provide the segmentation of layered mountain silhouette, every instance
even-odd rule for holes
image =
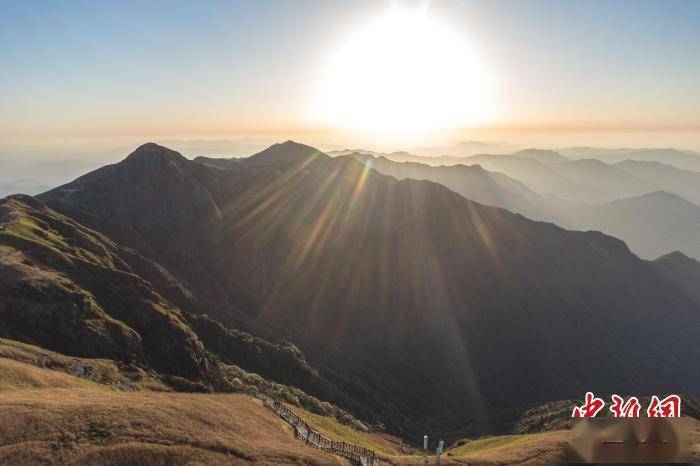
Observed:
[[[500,173],[487,171],[478,165],[467,166],[463,165],[443,166],[432,167],[428,165],[414,162],[408,162],[398,163],[383,156],[375,157],[369,154],[357,153],[348,154],[359,160],[370,168],[399,180],[408,179],[433,181],[441,184],[462,195],[466,198],[480,203],[504,208],[516,213],[520,213],[531,218],[548,218],[551,214],[547,208],[551,201],[529,189],[520,182]]]
[[[367,156],[371,156],[376,158],[383,157],[396,162],[410,162],[423,164],[433,166],[439,166],[443,165],[448,166],[462,164],[465,157],[440,155],[432,156],[425,156],[413,154],[405,151],[397,151],[389,153],[380,152],[363,149],[347,149],[343,150],[337,150],[329,152],[328,155],[335,157],[358,154]]]
[[[700,237],[697,233],[700,229],[700,207],[676,195],[661,191],[659,191],[603,204],[573,209],[569,214],[568,227],[599,230],[625,240],[630,248],[643,258],[653,259],[677,248],[692,257],[700,257]]]
[[[163,356],[163,369],[171,369],[164,349],[176,344],[194,354],[216,353],[215,337],[205,338],[197,316],[206,313],[230,328],[239,327],[296,343],[322,372],[318,387],[333,387],[324,393],[359,416],[381,421],[395,431],[415,435],[427,428],[443,432],[457,429],[479,413],[558,399],[579,398],[585,391],[635,393],[700,390],[700,376],[686,367],[700,356],[700,310],[695,299],[651,264],[634,256],[622,241],[597,232],[573,232],[470,200],[435,182],[388,177],[351,156],[331,157],[311,147],[288,141],[245,159],[191,161],[164,147],[146,143],[118,164],[107,166],[35,198],[4,199],[6,231],[0,233],[7,255],[33,255],[35,246],[16,238],[36,237],[51,240],[46,254],[30,259],[36,275],[57,272],[95,295],[95,303],[117,323],[100,325],[102,339],[123,340],[128,351],[154,360]],[[136,277],[118,281],[111,295],[92,283],[95,268],[84,262],[105,262],[107,256],[124,261],[107,268],[148,277],[144,297],[128,288],[142,282]],[[75,250],[63,266],[52,254],[76,237],[62,223],[100,239],[93,256]],[[523,195],[522,184],[472,168],[467,176]],[[53,294],[33,293],[36,312],[52,315]],[[135,322],[142,314],[160,319],[163,330],[147,333],[148,322]],[[12,336],[28,334],[33,321],[7,318],[15,323]],[[29,231],[18,231],[17,216],[38,217]],[[196,372],[206,357],[193,357],[190,366]],[[76,349],[52,340],[52,346],[68,353]],[[137,271],[133,256],[149,265]],[[41,344],[46,336],[31,334],[32,341]],[[132,299],[142,303],[144,310],[130,305]],[[106,312],[113,300],[118,304],[114,312]],[[150,337],[167,341],[144,343]],[[25,291],[14,289],[19,301]],[[125,326],[142,336],[140,341]]]
[[[654,184],[667,192],[677,194],[694,203],[700,206],[700,172],[680,169],[670,165],[655,161],[643,161],[625,160],[614,165],[624,171],[637,178]]]
[[[697,152],[680,150],[672,148],[623,149],[605,149],[589,147],[576,147],[572,148],[559,149],[558,152],[567,157],[575,159],[594,158],[605,162],[611,164],[622,162],[626,160],[654,162],[659,162],[673,166],[680,169],[696,171],[700,171],[700,156]]]
[[[555,151],[536,149],[526,149],[510,154],[482,154],[464,157],[424,157],[403,152],[384,154],[364,150],[352,151],[337,151],[336,155],[364,154],[376,157],[384,157],[395,162],[410,162],[433,166],[478,165],[487,170],[505,175],[524,184],[529,189],[543,196],[575,204],[591,204],[602,203],[660,190],[664,188],[655,182],[652,176],[645,175],[638,178],[635,173],[620,166],[608,164],[594,158],[573,160],[565,157]]]
[[[522,183],[501,173],[487,171],[477,165],[432,166],[410,162],[397,163],[383,156],[375,157],[367,154],[355,153],[351,155],[381,173],[400,179],[430,180],[441,184],[471,200],[507,209],[533,219],[553,222],[570,229],[581,230],[598,230],[624,240],[635,253],[648,260],[677,249],[698,258],[698,240],[695,234],[700,226],[700,209],[676,195],[658,191],[600,204],[583,205],[540,195],[529,189]],[[563,183],[554,170],[548,168],[551,164],[547,163],[535,168],[543,176],[548,176],[557,183]],[[596,176],[584,174],[580,176],[590,187],[595,182]],[[694,172],[684,172],[666,165],[669,169],[692,175]],[[686,184],[686,191],[691,191],[691,184]],[[556,162],[557,165],[564,165],[568,162]],[[595,166],[602,162],[592,161]],[[574,165],[587,161],[576,161]],[[614,177],[609,184],[614,185]],[[654,189],[650,184],[647,189]],[[672,186],[670,179],[667,185]]]
[[[564,157],[556,151],[530,148],[513,153],[512,156],[535,159],[541,162],[550,163],[555,163],[567,161],[568,159]]]
[[[587,159],[564,161],[557,163],[543,162],[537,159],[512,155],[479,155],[463,159],[466,164],[478,164],[487,169],[503,173],[522,182],[531,189],[543,195],[549,195],[568,202],[583,204],[602,203],[655,191],[659,189],[655,184],[641,180],[615,167],[594,159]]]

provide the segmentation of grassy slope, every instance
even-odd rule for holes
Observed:
[[[294,411],[308,422],[310,426],[328,438],[334,441],[342,441],[373,450],[380,455],[393,455],[402,454],[399,447],[383,438],[371,432],[362,432],[340,422],[335,418],[331,416],[323,416],[289,405],[288,407]]]
[[[18,360],[17,354],[44,350],[3,340],[0,344],[0,464],[158,465],[174,464],[345,464],[344,460],[308,447],[294,439],[289,427],[254,398],[241,394],[191,394],[145,391],[123,392],[67,374],[64,367],[57,365],[55,370],[41,368]],[[443,464],[501,464],[558,462],[562,460],[569,431],[553,431],[535,434],[503,436],[461,441],[443,455]],[[331,417],[318,415],[292,407],[315,428],[331,439],[357,444],[376,450],[387,464],[419,464],[422,457],[401,455],[395,446],[375,434],[354,430]],[[693,433],[693,449],[696,460],[700,452],[700,426]],[[60,356],[46,351],[46,356],[60,363]]]
[[[0,393],[15,390],[46,388],[70,388],[74,389],[83,388],[102,390],[107,388],[93,382],[56,371],[35,368],[23,363],[7,359],[0,359]]]
[[[444,464],[483,462],[492,462],[506,464],[526,461],[551,462],[562,458],[568,435],[567,431],[555,431],[543,433],[522,435],[509,435],[489,437],[475,440],[458,441],[456,446],[446,451],[442,458]],[[360,432],[340,423],[332,417],[321,416],[290,406],[314,428],[332,440],[348,442],[375,450],[385,462],[393,464],[419,464],[423,458],[419,455],[404,455],[399,447],[376,434],[365,432]],[[431,463],[435,460],[431,458]]]
[[[538,434],[512,435],[490,437],[471,441],[447,451],[447,456],[452,458],[457,462],[467,462],[476,460],[488,462],[507,463],[511,464],[532,461],[536,461],[541,463],[561,461],[564,457],[565,451],[565,445],[568,441],[569,433],[565,431],[555,431]]]
[[[126,393],[114,390],[56,371],[44,369],[0,357],[0,377],[4,382],[0,395],[0,464],[149,464],[239,464],[253,462],[271,464],[344,464],[341,459],[306,446],[294,439],[290,429],[282,421],[251,397],[237,394],[215,395],[146,392]]]
[[[275,344],[244,332],[228,328],[206,316],[188,314],[164,296],[169,295],[184,296],[190,293],[161,266],[114,242],[97,231],[91,230],[49,208],[35,198],[19,195],[0,200],[0,320],[0,336],[31,343],[69,355],[129,362],[132,369],[129,374],[151,372],[153,382],[183,391],[205,391],[274,390],[274,395],[321,414],[333,414],[344,422],[359,425],[359,421],[335,405],[349,403],[347,394],[341,392],[342,383],[331,382],[308,363],[301,352],[292,344]],[[59,364],[71,373],[76,360],[63,357]],[[113,382],[135,384],[131,378]],[[30,357],[30,363],[37,364],[39,357]],[[155,369],[162,375],[158,382]]]
[[[525,435],[509,435],[490,437],[469,441],[466,442],[449,450],[448,454],[452,456],[462,456],[477,452],[486,451],[490,451],[501,448],[530,443],[542,438],[546,434],[529,434]]]
[[[201,375],[202,360],[205,356],[194,332],[187,326],[179,309],[154,291],[150,283],[142,279],[123,258],[132,253],[103,236],[51,210],[33,198],[19,197],[0,200],[0,220],[5,224],[0,234],[0,291],[4,296],[0,303],[0,319],[3,324],[2,334],[13,339],[34,342],[65,353],[87,356],[104,356],[120,360],[133,360],[156,367],[165,372],[197,378]]]
[[[13,366],[11,362],[25,363],[23,366],[29,365],[51,369],[51,371],[28,372],[25,368],[24,373],[33,376],[44,373],[43,378],[47,378],[51,375],[55,379],[59,377],[65,380],[89,383],[86,379],[70,377],[75,374],[75,367],[79,363],[92,367],[92,380],[98,383],[91,386],[112,385],[124,385],[132,387],[137,390],[160,391],[171,391],[171,389],[151,374],[134,367],[121,367],[112,360],[104,359],[94,359],[70,357],[28,344],[12,340],[0,338],[0,359],[9,372],[11,367],[17,369],[21,366]],[[19,381],[16,373],[8,372],[8,378],[3,380],[0,376],[0,386],[12,387],[18,385]],[[37,389],[43,385],[35,385]]]
[[[499,436],[476,440],[446,451],[441,457],[441,464],[518,464],[522,463],[543,464],[557,464],[563,461],[565,453],[564,449],[567,438],[567,432],[556,431],[541,434],[527,435]],[[387,461],[393,464],[421,464],[422,456],[404,456],[387,457]],[[434,453],[429,460],[430,465],[434,462]]]
[[[232,394],[217,395],[145,392],[124,393],[61,372],[37,367],[5,358],[0,358],[0,446],[0,464],[34,463],[67,464],[181,464],[185,463],[234,464],[254,462],[271,464],[343,464],[343,460],[308,447],[294,439],[288,426],[254,399],[246,395]],[[446,463],[469,461],[506,461],[537,458],[553,453],[557,445],[550,437],[560,438],[556,432],[523,440],[512,436],[475,441],[451,451],[453,457],[444,457]],[[400,456],[396,447],[376,435],[357,431],[339,423],[334,418],[317,415],[295,408],[309,423],[330,438],[376,449],[391,464],[412,464],[419,459],[415,456]]]

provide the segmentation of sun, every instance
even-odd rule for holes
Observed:
[[[326,124],[337,128],[394,132],[409,132],[456,128],[482,123],[490,116],[490,81],[463,39],[431,18],[425,9],[410,10],[393,7],[380,19],[361,28],[349,37],[336,53],[322,78],[317,105],[317,116]]]

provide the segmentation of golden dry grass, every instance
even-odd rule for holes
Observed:
[[[568,431],[554,431],[530,436],[521,436],[515,435],[499,436],[476,440],[447,451],[441,457],[441,464],[559,464],[565,460],[565,447],[568,440]],[[397,456],[386,458],[390,464],[413,465],[422,464],[422,456]],[[434,464],[434,455],[429,460],[430,464]]]
[[[27,364],[7,359],[0,358],[0,392],[12,390],[17,390],[37,388],[81,388],[106,389],[106,387],[95,383],[60,372],[33,367]]]
[[[251,397],[239,394],[192,394],[147,392],[125,393],[59,372],[0,358],[0,379],[5,388],[0,391],[0,464],[149,465],[196,464],[347,464],[344,460],[309,447],[294,439],[289,426]],[[484,462],[512,463],[556,458],[558,432],[521,440],[515,436],[476,441],[461,447],[456,456],[443,456],[445,464]],[[316,415],[297,408],[298,414],[329,438],[372,448],[389,464],[419,464],[420,456],[401,456],[398,448],[375,434],[356,431],[332,418]]]
[[[342,459],[309,447],[294,439],[290,428],[254,398],[237,394],[190,394],[145,392],[127,393],[103,388],[72,376],[12,361],[0,360],[5,375],[16,381],[13,388],[0,392],[0,464],[150,465],[183,464],[346,464]]]
[[[443,464],[492,464],[543,463],[556,463],[564,458],[566,444],[568,440],[568,431],[555,431],[541,434],[496,436],[470,441],[447,451],[441,457]],[[389,464],[422,464],[422,455],[403,455],[399,447],[376,434],[360,432],[342,424],[332,417],[321,416],[290,406],[314,428],[330,439],[338,441],[344,441],[375,450],[383,461]],[[434,463],[434,457],[430,458],[430,464]]]
[[[373,450],[379,455],[398,455],[402,453],[400,447],[376,434],[367,432],[362,432],[354,429],[350,426],[340,423],[336,418],[329,416],[323,416],[315,414],[294,406],[287,406],[308,422],[310,426],[328,438],[334,441],[342,441]]]
[[[509,435],[495,436],[467,441],[460,445],[450,449],[446,454],[457,457],[484,452],[490,452],[505,448],[510,448],[536,442],[542,438],[545,434],[528,434],[524,435]]]
[[[147,466],[217,464],[348,464],[345,460],[309,447],[294,439],[290,427],[255,399],[243,394],[193,394],[146,392],[125,393],[56,371],[0,357],[0,464],[16,465],[50,464]],[[442,457],[442,464],[528,464],[559,463],[565,459],[565,447],[570,431],[554,431],[532,435],[512,435],[472,440],[448,450]],[[422,464],[422,455],[402,456],[397,447],[377,435],[355,430],[330,417],[320,416],[295,408],[312,426],[331,439],[361,445],[375,450],[386,464]],[[694,421],[696,426],[691,435],[693,458],[700,461],[700,423]]]
[[[113,360],[70,357],[22,342],[0,338],[0,359],[5,361],[9,360],[26,363],[31,367],[36,366],[44,366],[53,370],[33,372],[33,377],[46,378],[53,374],[61,374],[73,376],[76,363],[88,364],[92,369],[93,379],[100,384],[123,384],[132,386],[136,389],[152,391],[170,391],[172,390],[154,377],[142,371],[135,377],[129,377],[121,371],[117,364]],[[0,390],[5,386],[17,386],[21,380],[14,379],[8,374],[5,384],[0,377]],[[81,383],[87,381],[70,377],[68,383]],[[54,384],[53,387],[61,387]]]
[[[499,464],[563,464],[576,457],[567,452],[567,445],[573,434],[571,431],[560,430],[535,434],[497,436],[473,440],[450,449],[442,456],[441,464],[476,464],[480,465]],[[685,418],[689,429],[688,437],[690,458],[686,458],[691,464],[700,464],[700,422],[692,418]],[[387,458],[387,462],[394,464],[410,464],[415,465],[422,464],[422,456],[396,456]],[[434,457],[430,458],[430,464],[434,463]]]

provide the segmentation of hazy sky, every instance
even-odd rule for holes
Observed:
[[[0,6],[0,136],[4,142],[25,142],[49,138],[111,137],[116,138],[195,137],[200,138],[287,133],[291,136],[319,130],[319,123],[308,115],[331,59],[353,33],[385,14],[389,1],[335,0],[156,2],[102,1],[1,1]],[[431,20],[463,39],[490,80],[493,97],[486,120],[475,122],[475,126],[522,131],[621,130],[698,133],[700,124],[700,1],[480,1],[432,0],[427,13]],[[414,8],[420,1],[400,2],[403,8]],[[372,73],[372,69],[351,69],[350,73]]]

